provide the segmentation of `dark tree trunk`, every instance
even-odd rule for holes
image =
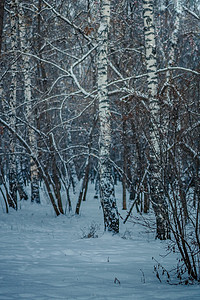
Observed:
[[[3,28],[3,24],[4,12],[4,8],[5,0],[1,0],[0,3],[0,58],[1,56],[2,42]]]

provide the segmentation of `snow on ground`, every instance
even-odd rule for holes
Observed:
[[[51,205],[44,202],[41,206],[28,202],[21,202],[21,208],[17,211],[11,210],[7,216],[0,207],[0,300],[44,300],[75,299],[86,300],[105,299],[110,300],[118,299],[122,300],[159,299],[168,299],[187,300],[200,299],[200,285],[187,286],[177,285],[170,285],[165,282],[160,283],[153,272],[154,262],[151,257],[155,257],[161,263],[169,265],[169,269],[176,265],[176,259],[172,256],[163,257],[166,253],[166,243],[153,239],[151,234],[146,234],[141,226],[130,223],[125,225],[121,224],[121,234],[114,236],[108,233],[103,233],[103,220],[99,200],[94,199],[93,186],[90,186],[87,201],[81,204],[81,216],[63,216],[55,217]],[[90,231],[91,226],[96,229],[97,238],[84,238]],[[119,193],[117,198],[121,201]]]

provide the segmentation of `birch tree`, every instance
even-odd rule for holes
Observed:
[[[24,82],[24,94],[26,109],[27,120],[29,124],[28,129],[28,133],[30,146],[36,157],[37,155],[37,146],[36,135],[34,129],[34,120],[35,114],[32,109],[33,103],[31,85],[31,63],[30,56],[26,55],[26,53],[30,52],[30,46],[28,40],[27,42],[27,37],[30,37],[30,33],[28,31],[25,14],[21,3],[19,3],[19,34],[20,38],[21,50],[23,54],[22,59]],[[40,203],[39,184],[39,173],[38,168],[35,162],[31,156],[30,159],[30,166],[31,188],[31,201],[33,202]],[[29,30],[30,32],[30,27]]]
[[[99,153],[99,161],[100,183],[100,196],[101,204],[103,209],[104,221],[105,230],[111,231],[115,233],[119,233],[119,219],[114,190],[114,182],[112,174],[112,168],[110,158],[111,134],[111,122],[110,105],[108,95],[107,80],[108,82],[108,37],[110,21],[110,0],[102,0],[100,3],[100,24],[98,32],[98,41],[99,45],[98,50],[98,60],[97,64],[98,72],[98,89],[99,111],[100,128]]]
[[[15,135],[10,135],[10,147],[9,168],[9,186],[10,194],[16,209],[17,209],[17,184],[16,163],[16,139]],[[10,95],[10,99],[9,104],[10,108],[10,112],[8,116],[9,121],[12,127],[16,129],[16,106],[17,98],[16,100],[17,94],[17,66],[16,62],[11,64],[11,76]],[[10,22],[11,30],[11,34],[10,41],[12,51],[14,55],[16,55],[17,45],[16,37],[17,27],[17,12],[16,14],[17,8],[17,4],[15,0],[12,0],[12,1],[10,5],[11,12],[10,10],[11,18]]]
[[[1,56],[2,40],[3,30],[3,26],[4,12],[4,8],[5,0],[1,0],[0,5],[0,56]]]
[[[180,28],[180,24],[181,18],[180,18],[183,12],[183,5],[182,0],[175,0],[175,12],[174,25],[174,29],[172,33],[171,40],[171,47],[169,53],[169,63],[168,61],[169,67],[173,67],[174,62],[175,58],[175,51],[177,46],[178,40],[178,35]]]
[[[146,64],[148,74],[147,79],[149,98],[150,128],[150,140],[151,152],[150,156],[151,164],[151,192],[152,204],[155,212],[157,225],[157,238],[161,239],[165,239],[169,238],[168,222],[167,209],[167,205],[165,200],[164,195],[162,180],[161,158],[160,147],[160,132],[159,134],[160,121],[159,117],[160,111],[159,101],[157,96],[158,90],[157,66],[156,57],[156,43],[155,38],[153,4],[154,1],[150,0],[144,0],[143,3],[144,30],[145,38],[145,42]]]

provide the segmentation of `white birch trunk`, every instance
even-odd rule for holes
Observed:
[[[24,86],[24,95],[26,106],[26,110],[30,125],[32,125],[28,127],[28,131],[30,146],[36,157],[37,155],[37,144],[36,137],[35,133],[31,126],[35,126],[34,125],[34,115],[32,112],[32,96],[31,89],[30,60],[30,56],[26,55],[23,55],[22,58],[23,64]],[[31,201],[33,202],[40,203],[39,184],[39,173],[38,168],[35,162],[31,156],[30,160],[30,164],[31,186]],[[19,3],[19,32],[22,52],[26,52],[30,48],[27,42],[27,37],[26,39],[27,32],[25,22],[25,18],[24,13],[22,7],[22,3]]]
[[[107,68],[108,42],[108,36],[110,20],[110,0],[102,0],[101,3],[100,13],[101,11],[100,26],[98,32],[98,40],[99,44],[98,53],[98,61],[97,65],[98,69],[98,91],[99,109],[100,131],[100,151],[99,155],[100,159],[99,163],[100,171],[100,198],[104,216],[104,222],[105,230],[111,231],[115,233],[119,233],[119,220],[114,190],[114,182],[112,174],[110,159],[111,133],[111,118],[107,86],[108,72]]]
[[[167,239],[169,236],[168,230],[167,215],[167,207],[164,196],[162,182],[161,158],[160,145],[159,129],[160,123],[159,117],[160,113],[159,101],[157,95],[158,81],[157,77],[156,52],[156,46],[154,25],[153,0],[143,0],[143,7],[144,27],[145,41],[146,63],[148,76],[147,78],[149,97],[149,105],[151,124],[150,132],[151,154],[151,192],[152,202],[156,217],[157,225],[157,237],[160,239]]]
[[[180,28],[180,17],[183,12],[182,0],[174,0],[175,9],[174,28],[174,29],[171,36],[170,41],[169,56],[168,67],[172,67],[174,66],[175,58],[175,51],[177,46],[178,40],[178,35]],[[168,70],[166,74],[166,79],[168,85],[170,82],[171,75],[171,71]],[[168,88],[167,94],[167,98],[169,103],[171,103],[170,94]]]
[[[182,0],[175,0],[175,12],[174,25],[174,29],[172,33],[171,39],[170,40],[171,44],[169,52],[169,60],[168,65],[169,67],[173,67],[175,59],[175,52],[177,45],[178,39],[178,35],[180,28],[180,16],[182,15],[183,11],[183,9]],[[168,77],[170,76],[169,70],[167,73]]]

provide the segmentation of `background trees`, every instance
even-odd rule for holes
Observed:
[[[40,203],[39,189],[44,184],[56,214],[64,214],[66,209],[71,209],[70,191],[77,191],[78,181],[82,181],[77,198],[76,213],[79,213],[81,200],[86,200],[88,177],[98,185],[100,172],[100,198],[104,199],[103,177],[109,175],[112,187],[112,177],[123,182],[123,208],[129,207],[128,219],[133,208],[142,213],[148,213],[153,205],[157,220],[157,236],[162,239],[168,238],[170,229],[191,275],[195,277],[194,261],[198,261],[199,237],[199,73],[198,48],[198,1],[127,1],[111,1],[110,6],[110,20],[104,31],[102,12],[106,1],[55,1],[51,0],[23,1],[2,1],[0,13],[0,35],[1,39],[0,107],[1,137],[0,144],[1,182],[5,205],[17,208],[19,199],[26,199],[26,185],[31,184],[31,200]],[[104,130],[102,125],[103,118],[107,120],[105,124],[109,129],[108,147],[105,169],[103,159]],[[108,198],[108,205],[114,206],[115,213],[109,212],[109,217],[119,223],[114,198]],[[104,89],[105,99],[101,98],[100,89]],[[99,162],[104,170],[104,175],[99,170]],[[109,110],[103,106],[109,101]],[[188,233],[195,232],[190,240]],[[125,197],[130,194],[130,201]],[[105,109],[103,117],[102,108]]]

